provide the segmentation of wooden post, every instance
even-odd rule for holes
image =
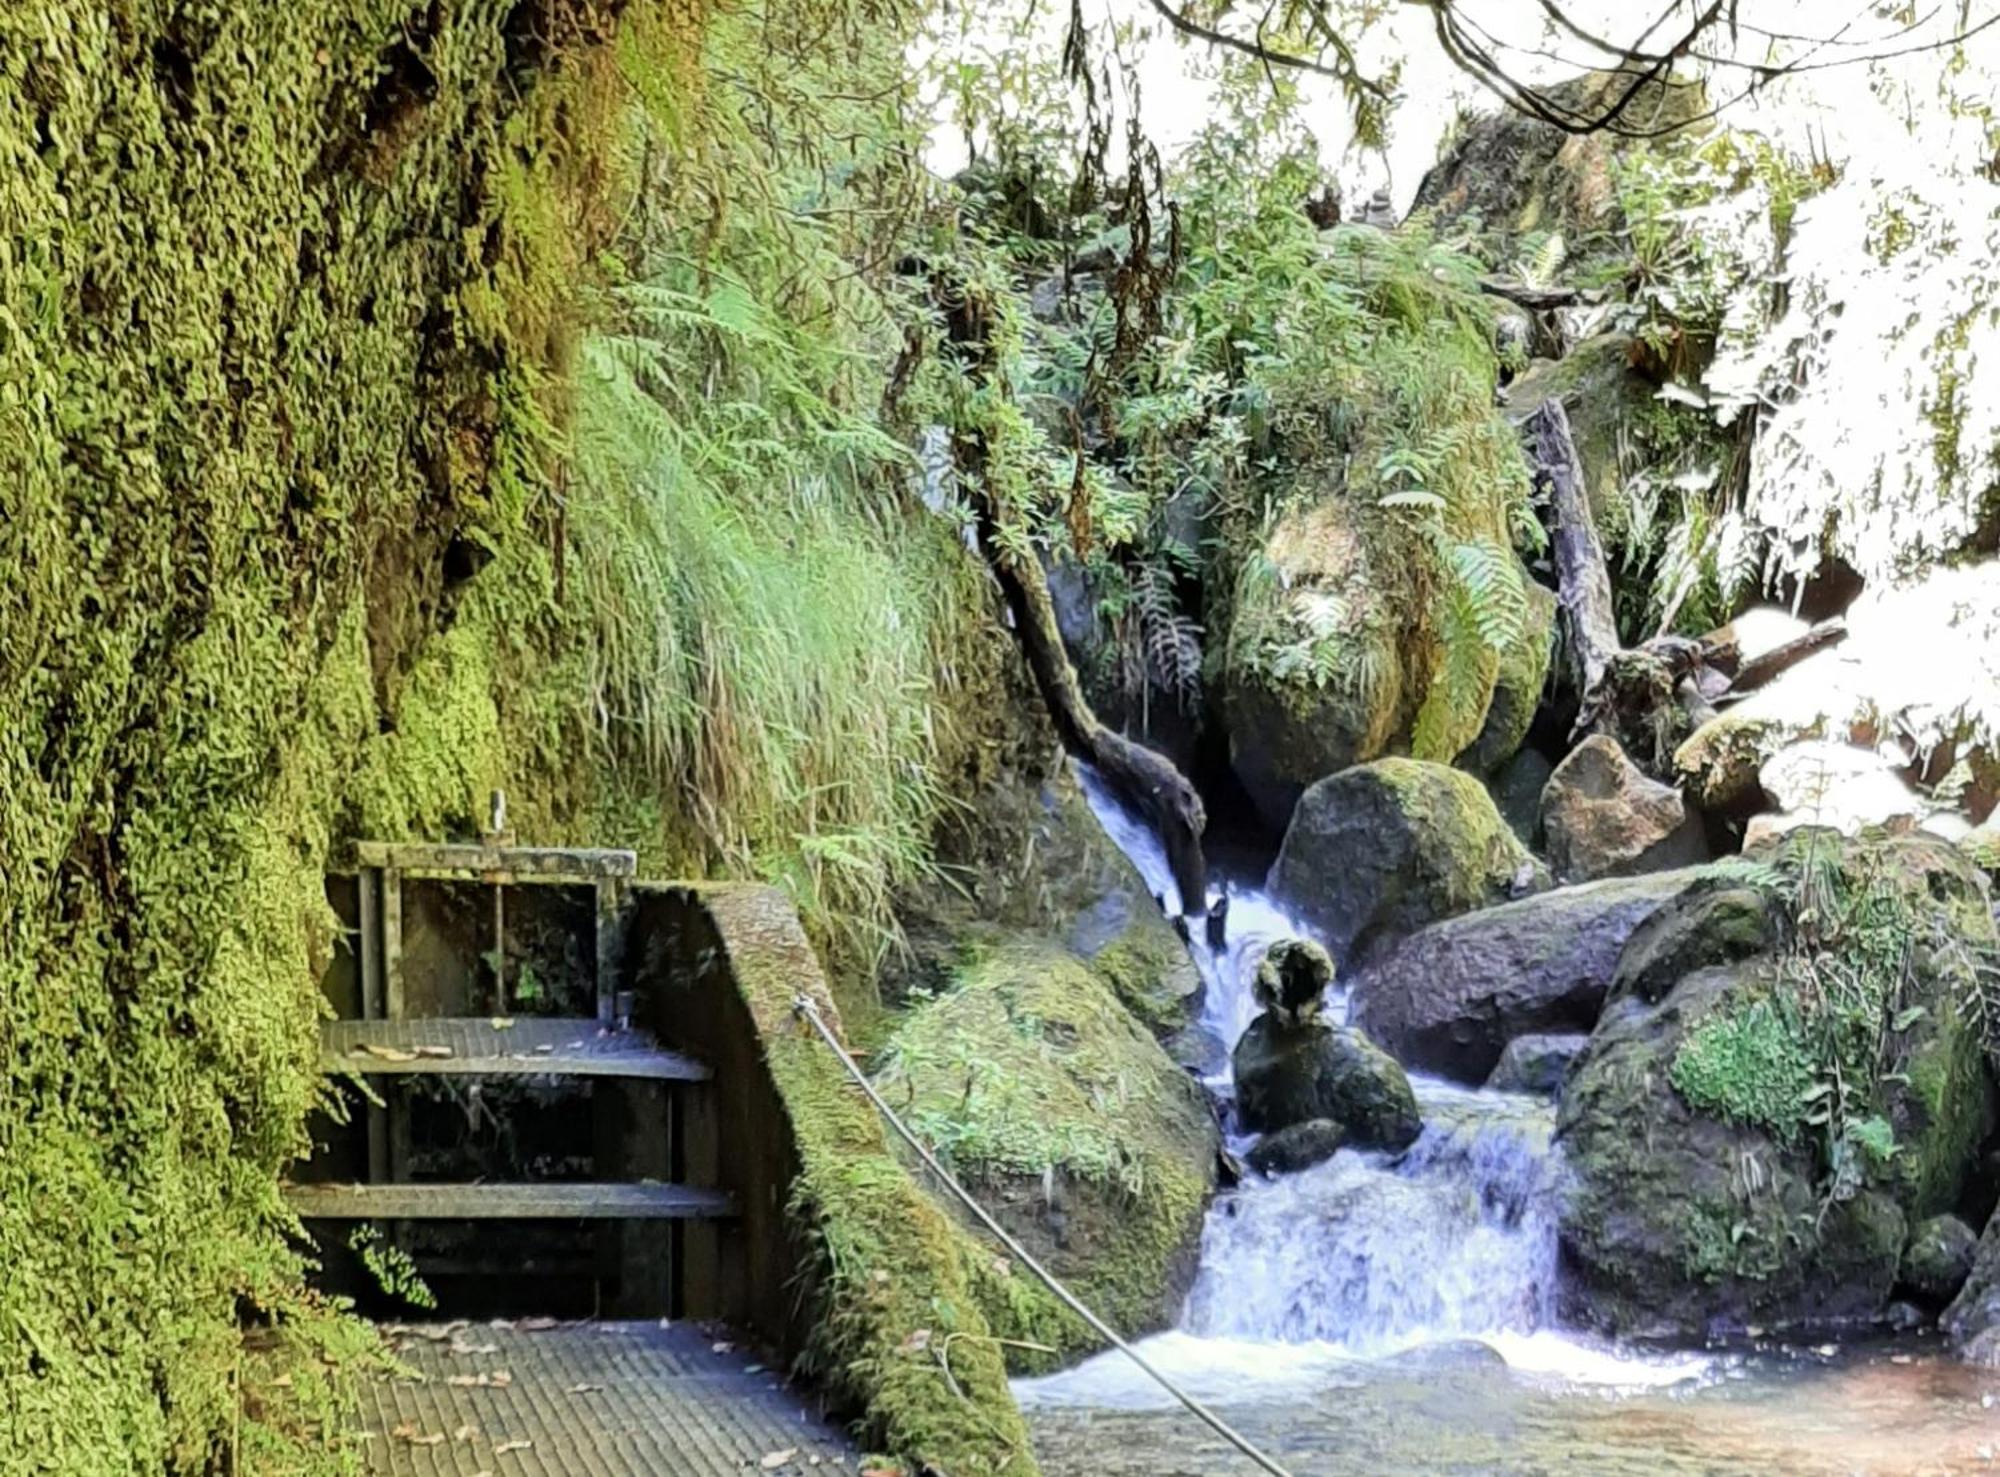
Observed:
[[[403,910],[402,879],[400,870],[384,867],[380,873],[383,894],[381,902],[384,994],[384,1019],[391,1021],[402,1021],[405,1009],[402,945]]]

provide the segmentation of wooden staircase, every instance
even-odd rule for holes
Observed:
[[[715,1164],[707,1067],[631,1024],[631,996],[619,988],[621,899],[636,866],[632,852],[512,847],[502,835],[476,845],[358,843],[351,885],[342,878],[335,906],[349,915],[352,947],[327,989],[340,1016],[322,1027],[321,1062],[354,1107],[350,1124],[322,1123],[323,1149],[301,1167],[289,1201],[333,1261],[357,1221],[399,1248],[434,1287],[483,1285],[479,1310],[536,1308],[535,1277],[566,1279],[565,1311],[633,1317],[677,1316],[682,1309],[683,1227],[735,1216],[731,1195],[687,1180],[690,1132],[706,1136],[693,1161]],[[468,1137],[504,1147],[531,1140],[539,1152],[519,1152],[524,1172],[503,1178],[464,1173]]]

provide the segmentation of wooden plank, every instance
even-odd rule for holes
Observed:
[[[507,847],[483,843],[401,843],[359,840],[354,847],[359,865],[391,868],[415,874],[519,882],[590,882],[602,878],[624,878],[636,875],[636,853],[628,849]]]
[[[637,1031],[607,1031],[592,1019],[523,1017],[497,1028],[486,1018],[417,1020],[398,1023],[339,1021],[322,1024],[321,1057],[323,1071],[371,1076],[442,1075],[475,1076],[589,1076],[661,1081],[703,1081],[711,1075],[704,1063],[660,1047],[648,1034]]]
[[[383,1018],[390,1021],[402,1020],[404,1012],[404,990],[402,944],[403,901],[401,873],[391,867],[381,870],[382,900],[382,943],[384,994]]]
[[[610,879],[602,879],[596,884],[595,905],[595,960],[596,1014],[599,1022],[608,1026],[615,1021],[619,970],[618,883]]]
[[[379,872],[374,869],[362,869],[357,876],[359,936],[357,957],[359,972],[362,1018],[371,1019],[379,1018],[383,1008],[381,993],[381,925],[378,900],[381,881]]]
[[[726,1193],[673,1184],[574,1182],[541,1183],[311,1184],[291,1186],[286,1193],[294,1211],[306,1219],[497,1220],[536,1219],[639,1219],[658,1220],[726,1218],[735,1214],[734,1201]]]

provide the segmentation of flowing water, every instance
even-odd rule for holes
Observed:
[[[1664,1353],[1619,1348],[1563,1329],[1555,1317],[1561,1160],[1551,1144],[1553,1106],[1541,1099],[1469,1089],[1414,1077],[1426,1127],[1402,1156],[1343,1151],[1312,1170],[1270,1179],[1252,1174],[1214,1203],[1204,1227],[1199,1269],[1176,1328],[1140,1345],[1150,1360],[1302,1477],[1341,1474],[1519,1473],[1698,1474],[1963,1472],[2000,1468],[2000,1374],[1963,1368],[1918,1345]],[[1256,1470],[1116,1352],[1016,1386],[1048,1477],[1166,1477]],[[1197,921],[1189,941],[1206,988],[1202,1021],[1207,1081],[1227,1104],[1229,1047],[1256,1013],[1247,984],[1266,944],[1305,931],[1257,886],[1230,886],[1226,937],[1216,946]],[[1158,843],[1085,776],[1085,787],[1100,817],[1157,894],[1174,895]]]

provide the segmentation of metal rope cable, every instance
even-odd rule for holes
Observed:
[[[986,1211],[935,1158],[927,1146],[909,1129],[876,1090],[824,1021],[815,1002],[802,994],[794,1000],[794,1012],[810,1023],[885,1120],[914,1150],[926,1166],[1010,1253],[1044,1283],[1068,1308],[1172,1395],[1179,1403],[1273,1477],[1291,1477],[1287,1470],[1245,1438],[1203,1403],[1179,1387],[1106,1324],[1048,1271]]]

